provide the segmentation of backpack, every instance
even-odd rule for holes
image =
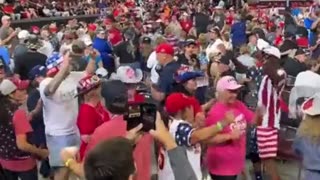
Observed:
[[[26,159],[30,157],[30,153],[24,152],[18,149],[16,142],[16,137],[14,129],[13,120],[12,121],[13,117],[15,111],[13,110],[14,108],[3,107],[6,108],[7,108],[9,119],[8,123],[0,125],[0,143],[1,141],[0,150],[0,158],[6,160],[17,160]]]

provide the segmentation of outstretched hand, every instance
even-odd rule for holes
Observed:
[[[166,150],[169,150],[175,148],[177,146],[175,141],[170,133],[166,127],[163,121],[159,112],[157,112],[156,123],[156,129],[154,130],[150,130],[149,132],[152,136],[166,147]]]

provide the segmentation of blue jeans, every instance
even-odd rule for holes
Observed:
[[[35,168],[33,169],[28,171],[20,172],[16,172],[4,169],[3,170],[5,178],[5,180],[19,180],[17,179],[24,180],[38,180],[37,168]]]

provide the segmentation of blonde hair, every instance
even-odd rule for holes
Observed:
[[[304,137],[310,139],[312,142],[317,143],[319,142],[320,138],[320,115],[314,116],[312,116],[306,115],[304,119],[301,122],[297,132],[297,136],[302,137]]]
[[[199,34],[198,40],[201,46],[206,46],[207,44],[207,35],[203,33]]]
[[[174,31],[172,27],[171,26],[167,26],[164,31],[164,34],[167,35],[171,35],[173,32]]]
[[[156,38],[155,43],[156,46],[163,43],[166,43],[166,39],[164,37],[160,36]]]
[[[250,50],[248,45],[242,45],[240,48],[240,54],[250,54]]]

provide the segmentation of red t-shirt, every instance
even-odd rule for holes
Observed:
[[[231,15],[227,17],[226,20],[226,24],[231,25],[233,24],[233,19],[234,21],[233,15],[232,17]]]
[[[296,40],[298,46],[303,48],[307,48],[309,44],[308,40],[309,39],[305,37],[301,37]]]
[[[36,167],[36,160],[32,157],[29,158],[21,160],[6,160],[0,159],[0,165],[5,169],[17,172],[21,172],[28,171]],[[19,135],[25,135],[28,133],[32,132],[33,130],[29,122],[29,118],[30,119],[27,115],[26,111],[20,109],[16,111],[13,116],[13,123],[14,129],[16,136]]]
[[[94,107],[88,104],[81,104],[79,111],[77,122],[81,137],[81,144],[79,152],[80,154],[80,160],[82,161],[84,154],[85,151],[87,147],[87,141],[85,136],[90,136],[95,130],[98,127],[105,122],[109,121],[110,119],[109,113],[107,111],[100,103],[95,107]]]
[[[274,41],[274,45],[278,47],[279,46],[283,43],[283,39],[282,36],[277,36]]]
[[[183,30],[188,33],[189,32],[193,25],[192,21],[190,20],[183,20],[179,22],[181,23],[180,24]]]
[[[114,46],[118,44],[122,41],[122,35],[120,31],[116,28],[113,28],[109,30],[109,39],[110,43]]]
[[[198,112],[199,113],[202,112],[202,108],[198,100],[194,97],[190,97],[190,101],[191,100],[194,111],[194,115],[196,116]]]
[[[116,137],[122,136],[122,137],[126,136],[127,121],[124,121],[123,116],[115,115],[116,116],[112,117],[110,121],[104,123],[96,129],[92,135],[88,144],[86,152],[88,152],[92,149],[99,143],[106,140]],[[133,154],[134,160],[137,166],[137,173],[135,178],[133,179],[138,180],[150,180],[151,172],[151,153],[150,149],[152,144],[152,138],[149,134],[145,134],[137,143]]]

